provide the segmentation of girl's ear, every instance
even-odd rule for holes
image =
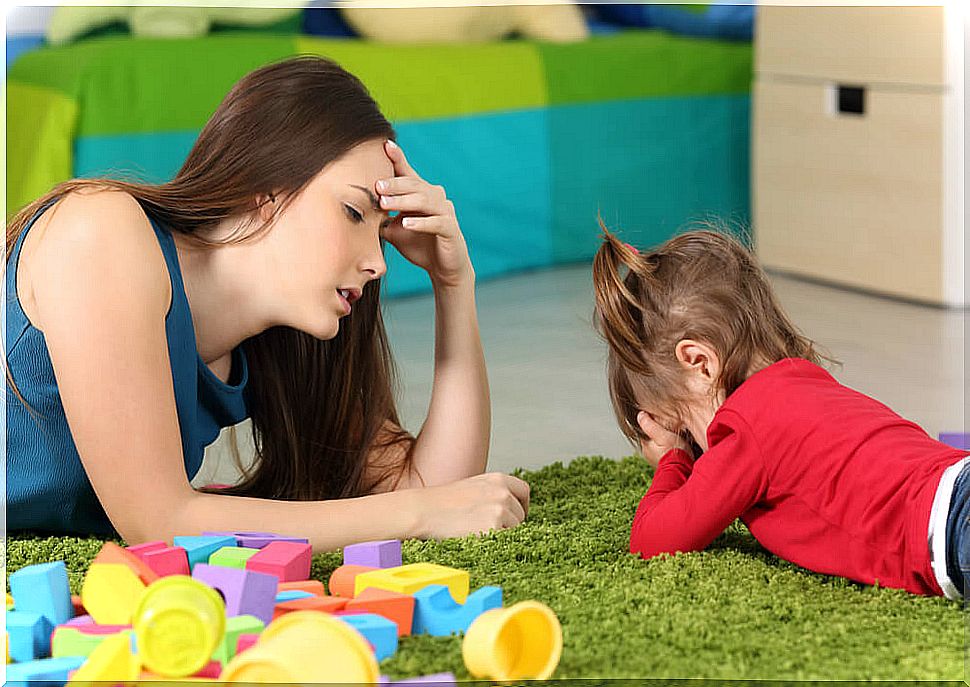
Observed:
[[[675,355],[685,371],[699,373],[712,384],[717,378],[720,372],[720,362],[716,351],[707,343],[689,339],[683,339],[676,344]]]

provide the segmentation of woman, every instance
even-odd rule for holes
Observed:
[[[450,200],[411,169],[389,125],[360,81],[326,58],[302,56],[257,69],[236,84],[209,120],[174,180],[157,186],[110,180],[74,180],[61,184],[17,214],[7,230],[7,399],[8,529],[107,534],[117,531],[129,544],[210,530],[255,530],[307,536],[316,552],[361,540],[453,536],[519,524],[528,512],[529,486],[512,476],[485,473],[490,423],[488,389],[474,303],[474,272]],[[400,428],[392,393],[393,366],[378,305],[384,240],[430,274],[436,302],[436,368],[428,418],[415,438]],[[221,430],[248,416],[252,421],[257,460],[239,484],[227,490],[195,490],[189,485],[202,460],[203,449]]]

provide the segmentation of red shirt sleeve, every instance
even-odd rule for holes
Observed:
[[[698,551],[704,549],[736,519],[759,501],[765,491],[765,472],[760,450],[743,420],[733,415],[728,425],[720,415],[709,434],[710,448],[694,463],[682,449],[671,450],[661,458],[650,487],[640,503],[634,518],[630,541],[630,551],[647,559],[662,553]]]

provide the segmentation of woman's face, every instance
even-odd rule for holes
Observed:
[[[338,332],[340,319],[350,314],[365,285],[383,275],[386,270],[380,239],[388,214],[378,208],[375,187],[376,180],[393,177],[393,165],[385,154],[382,139],[361,143],[322,170],[280,216],[266,237],[270,245],[267,255],[273,264],[267,266],[281,288],[277,295],[285,302],[277,303],[284,324],[321,339],[332,339]]]

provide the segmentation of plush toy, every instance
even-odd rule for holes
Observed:
[[[151,5],[158,0],[129,0],[129,6],[75,6],[61,5],[56,8],[47,27],[46,39],[52,45],[64,44],[102,27],[120,23],[128,25],[133,35],[160,38],[190,38],[205,35],[214,24],[239,27],[254,27],[276,24],[292,18],[297,20],[302,8],[248,8],[226,7],[168,6]]]
[[[547,5],[507,5],[406,8],[364,8],[344,7],[340,10],[348,24],[362,36],[376,41],[402,43],[486,42],[503,38],[511,34],[548,41],[565,42],[584,40],[589,34],[583,14],[578,6],[566,3]]]

